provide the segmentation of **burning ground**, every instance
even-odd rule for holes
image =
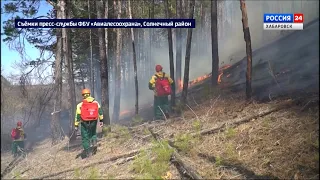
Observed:
[[[90,178],[118,179],[135,178],[156,178],[173,179],[189,177],[195,174],[206,179],[224,178],[228,179],[251,178],[255,179],[262,178],[283,179],[287,178],[304,179],[319,179],[319,89],[319,68],[319,47],[318,34],[311,32],[318,32],[320,23],[316,22],[306,27],[304,31],[293,33],[261,49],[254,51],[253,80],[253,87],[256,101],[244,102],[243,89],[245,66],[245,61],[221,68],[220,77],[221,82],[218,88],[214,89],[209,88],[206,77],[190,82],[189,107],[183,111],[182,116],[161,122],[153,122],[131,127],[113,125],[110,132],[105,130],[102,137],[99,141],[98,153],[89,159],[83,160],[76,158],[81,151],[81,146],[68,144],[66,139],[57,146],[50,147],[49,140],[38,145],[28,156],[17,163],[8,164],[13,161],[9,154],[2,154],[1,165],[3,178]],[[176,150],[185,166],[177,162],[177,156],[170,160],[170,155],[174,152],[171,146]],[[143,119],[148,120],[148,104],[141,110]],[[266,102],[261,100],[267,100],[273,101]]]

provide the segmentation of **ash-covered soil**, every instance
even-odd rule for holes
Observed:
[[[319,92],[319,19],[317,19],[304,26],[304,31],[296,31],[285,36],[273,42],[268,45],[254,51],[253,50],[252,73],[252,86],[254,95],[260,100],[271,99],[280,95],[307,91],[315,92]],[[222,77],[222,82],[224,82],[226,86],[233,86],[240,89],[243,89],[246,81],[246,56],[242,60],[237,63],[231,68],[227,69]]]

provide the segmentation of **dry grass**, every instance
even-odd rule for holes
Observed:
[[[228,128],[222,133],[202,137],[202,140],[192,147],[187,154],[192,158],[193,162],[189,162],[206,178],[233,178],[237,179],[241,178],[245,175],[253,177],[286,178],[290,178],[299,172],[300,176],[304,178],[317,178],[319,167],[319,138],[318,134],[319,118],[318,107],[311,111],[306,113],[300,112],[301,106],[288,109],[273,113],[264,117],[256,119],[248,123],[239,126],[235,128]],[[254,102],[248,103],[238,100],[242,97],[221,97],[214,103],[214,107],[211,106],[218,96],[216,96],[196,106],[190,107],[193,109],[184,112],[184,118],[179,118],[169,121],[165,124],[157,125],[156,128],[162,131],[163,138],[171,138],[183,134],[196,131],[194,126],[195,122],[199,121],[201,125],[202,129],[218,126],[226,122],[231,122],[236,119],[257,114],[281,102],[280,100],[267,103],[260,103]],[[199,158],[199,153],[206,155],[208,158]],[[210,156],[215,162],[209,162]]]
[[[298,171],[301,177],[306,178],[314,178],[318,177],[319,165],[319,144],[318,128],[319,124],[319,114],[317,110],[307,113],[300,113],[296,107],[271,114],[240,126],[236,128],[228,128],[225,132],[214,135],[203,137],[203,141],[192,149],[189,155],[193,158],[195,166],[202,174],[205,178],[241,178],[241,175],[227,169],[221,167],[227,165],[235,168],[240,165],[251,171],[256,175],[262,175],[283,178],[292,178]],[[228,100],[221,100],[213,110],[215,116],[205,118],[200,116],[200,119],[204,127],[211,127],[221,123],[225,120],[233,119],[239,117],[244,117],[262,111],[267,108],[272,104],[278,103],[273,101],[271,104],[258,104],[254,103],[250,104],[245,107],[236,101],[231,104]],[[189,129],[191,121],[170,125],[174,127],[181,126],[174,129],[175,132],[185,129]],[[216,160],[210,163],[209,160],[199,159],[198,153],[204,154]],[[211,109],[207,107],[198,111],[194,109],[194,113],[205,114],[205,110]],[[234,109],[242,109],[235,115],[233,115]]]
[[[193,167],[205,178],[217,178],[238,179],[248,177],[267,177],[290,178],[299,172],[300,176],[304,178],[319,178],[319,135],[319,115],[318,106],[314,110],[302,113],[298,110],[302,107],[295,107],[270,114],[234,128],[228,128],[223,132],[202,137],[198,139],[192,139],[192,146],[186,146],[184,152],[190,160],[188,164]],[[81,151],[81,147],[70,151],[61,150],[67,144],[61,144],[57,147],[50,147],[47,141],[40,145],[24,160],[11,171],[5,178],[11,178],[31,167],[31,169],[23,174],[21,178],[32,178],[74,167],[81,167],[87,164],[144,147],[150,146],[152,138],[146,128],[151,127],[164,138],[175,139],[178,135],[186,137],[187,141],[191,142],[187,135],[204,129],[218,126],[226,122],[231,122],[236,119],[259,113],[280,102],[274,101],[267,104],[253,102],[249,103],[240,100],[244,97],[230,95],[226,96],[217,94],[206,100],[200,101],[183,112],[183,118],[170,119],[166,122],[146,124],[130,130],[118,126],[111,128],[113,132],[108,134],[101,142],[96,155],[87,160],[75,159],[76,155]],[[87,178],[120,179],[137,178],[137,173],[132,170],[132,161],[120,163],[123,159],[114,162],[110,162],[89,168],[76,170],[53,178]],[[179,174],[174,166],[170,165],[170,172],[173,178],[180,178]],[[7,155],[2,158],[1,163],[2,168],[11,160]]]

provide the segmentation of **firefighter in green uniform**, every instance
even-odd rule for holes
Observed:
[[[154,110],[154,118],[156,119],[163,120],[165,117],[162,115],[165,114],[166,118],[169,118],[169,100],[168,96],[171,92],[171,88],[172,89],[174,85],[174,81],[165,73],[161,70],[163,69],[161,65],[156,65],[155,69],[156,71],[155,75],[152,76],[149,82],[149,89],[154,91],[154,106],[153,104]],[[159,88],[161,85],[158,86],[158,80],[164,78],[168,84],[169,88],[170,89],[169,94],[161,93]]]
[[[83,152],[83,156],[81,157],[85,158],[91,156],[91,155],[96,153],[97,147],[97,135],[96,130],[98,121],[100,120],[100,126],[103,126],[103,113],[99,103],[92,97],[89,89],[83,89],[82,91],[83,101],[78,104],[77,106],[75,120],[75,129],[77,132],[80,123],[81,125],[80,129],[82,140],[82,145],[84,150]]]
[[[17,123],[17,127],[12,129],[11,133],[12,141],[13,139],[12,148],[12,154],[16,157],[22,153],[24,149],[24,141],[26,137],[26,135],[22,127],[22,122],[20,121],[18,122]]]

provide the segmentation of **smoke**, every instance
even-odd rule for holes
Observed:
[[[290,1],[284,0],[282,1],[246,1],[251,39],[252,47],[253,51],[281,37],[283,32],[279,31],[263,31],[263,13],[291,13],[300,12],[304,14],[305,18],[305,24],[319,17],[319,1]],[[218,8],[218,34],[219,56],[220,66],[228,64],[232,65],[242,59],[246,56],[246,51],[241,18],[242,18],[239,1],[219,1]],[[139,96],[139,105],[152,105],[153,92],[148,89],[148,82],[154,72],[154,64],[161,64],[167,74],[170,74],[167,33],[166,29],[162,30],[162,34],[158,28],[155,33],[156,39],[153,40],[151,47],[148,36],[148,30],[144,30],[144,35],[138,39],[136,38],[136,46],[138,66]],[[193,30],[190,69],[190,80],[206,74],[211,73],[211,43],[210,12],[210,7],[206,9],[205,18],[206,22],[204,26],[198,26]],[[120,111],[133,110],[135,102],[135,91],[134,82],[131,44],[128,52],[122,52],[121,62],[131,62],[126,65],[126,72],[130,72],[125,76],[130,83],[126,85],[123,84],[125,78],[122,78],[121,100]],[[109,81],[110,115],[113,113],[114,88],[114,76],[112,71],[110,71],[112,77]],[[183,29],[182,39],[178,40],[182,42],[182,78],[184,71],[185,52],[186,45],[187,29]],[[152,58],[148,57],[145,62],[139,54],[142,53],[148,54],[151,48]],[[176,39],[175,30],[173,30],[174,61],[176,61],[175,49],[176,45]],[[96,91],[100,91],[101,84],[98,80]],[[100,101],[99,93],[96,93],[96,98]],[[151,66],[145,63],[151,61]],[[253,59],[253,63],[256,63],[257,59]],[[132,42],[128,38],[127,43]],[[197,22],[197,25],[201,23]],[[143,46],[140,48],[137,46]]]

